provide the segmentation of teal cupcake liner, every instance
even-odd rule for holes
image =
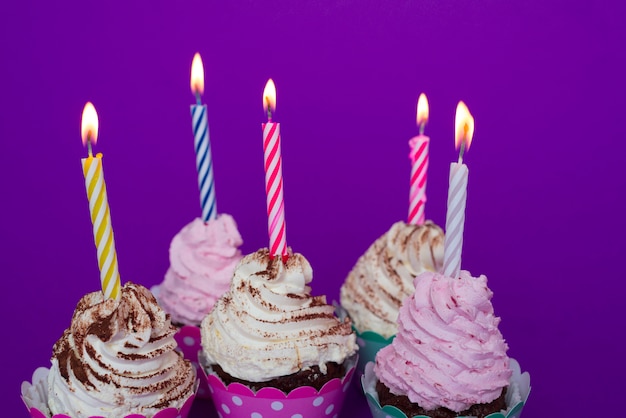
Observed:
[[[387,338],[373,331],[365,331],[361,333],[353,326],[353,329],[357,336],[357,343],[359,347],[359,361],[356,369],[362,374],[364,373],[366,364],[370,362],[374,362],[378,351],[391,343],[395,337],[395,335]]]
[[[514,359],[510,358],[510,368],[513,372],[505,398],[507,407],[506,411],[489,414],[486,418],[520,418],[523,408],[527,401],[530,391],[530,376],[528,372],[522,373],[519,363]],[[374,373],[374,362],[366,363],[364,374],[361,377],[361,385],[371,411],[373,418],[409,418],[404,412],[393,406],[387,405],[381,407],[376,389],[378,379]],[[427,416],[419,415],[410,418],[428,418]],[[472,418],[470,417],[458,417],[461,418]]]

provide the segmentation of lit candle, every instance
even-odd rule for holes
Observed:
[[[463,154],[471,145],[474,129],[474,120],[466,105],[461,101],[457,106],[455,118],[455,147],[460,149],[458,163],[452,163],[450,169],[446,221],[444,261],[444,275],[455,278],[459,275],[460,270],[467,191],[468,173],[468,168],[463,162]]]
[[[420,225],[424,224],[425,220],[426,187],[428,163],[429,159],[428,151],[430,138],[424,135],[425,126],[428,120],[429,112],[428,100],[423,92],[419,97],[417,107],[417,124],[419,127],[419,135],[412,138],[409,142],[411,151],[409,156],[411,161],[410,196],[408,222],[410,224]]]
[[[204,91],[204,71],[202,61],[199,53],[196,53],[193,58],[191,70],[191,79],[190,83],[192,92],[196,97],[197,105],[191,105],[192,126],[194,135],[194,141],[200,193],[200,198],[202,210],[202,219],[206,222],[216,219],[217,215],[216,200],[212,162],[208,129],[207,110],[206,105],[201,105],[201,96]]]
[[[263,106],[268,115],[268,122],[262,124],[263,136],[264,160],[267,210],[268,216],[268,229],[270,244],[270,256],[273,257],[279,255],[286,261],[287,251],[284,206],[281,151],[280,144],[280,124],[272,121],[272,112],[275,111],[276,103],[276,89],[273,81],[269,79],[266,85],[263,94]]]
[[[109,207],[104,179],[101,152],[93,157],[92,150],[92,145],[96,145],[98,132],[98,116],[92,103],[88,102],[84,107],[81,124],[81,135],[83,143],[88,149],[88,157],[81,159],[88,199],[100,273],[101,287],[105,298],[118,299],[120,291],[120,279]]]

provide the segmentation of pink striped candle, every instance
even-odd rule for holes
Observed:
[[[474,129],[474,120],[466,105],[461,101],[457,106],[455,120],[455,147],[460,149],[458,162],[451,164],[449,179],[449,185],[447,205],[445,241],[443,274],[449,277],[457,278],[460,272],[464,225],[468,177],[468,168],[463,162],[463,154],[471,145]]]
[[[273,257],[280,255],[285,262],[287,258],[287,251],[284,206],[281,151],[280,144],[280,124],[272,121],[271,113],[275,111],[276,101],[276,90],[273,80],[269,79],[266,85],[263,94],[263,106],[268,115],[268,122],[262,124],[263,136],[264,160],[266,193],[266,197],[268,218],[268,229],[270,245],[270,256]]]
[[[417,107],[417,122],[420,132],[418,136],[412,138],[409,142],[411,151],[409,157],[411,161],[410,196],[408,222],[410,224],[420,225],[424,224],[425,219],[426,186],[429,157],[428,151],[430,138],[424,135],[424,129],[428,119],[429,113],[428,100],[423,92],[419,97]]]

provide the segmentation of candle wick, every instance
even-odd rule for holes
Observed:
[[[459,152],[459,156],[458,163],[461,164],[463,163],[463,157],[465,150],[465,141],[462,141]]]
[[[201,105],[201,96],[198,90],[196,90],[195,93],[197,105]]]
[[[265,100],[267,108],[268,121],[270,121],[271,123],[272,118],[272,114],[270,100],[266,95]]]
[[[425,128],[425,124],[423,121],[421,124],[420,122],[419,129],[419,133],[420,135],[424,135]]]
[[[87,143],[88,155],[91,159],[93,157],[92,148],[91,139],[90,134],[87,139]]]

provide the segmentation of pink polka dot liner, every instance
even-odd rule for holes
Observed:
[[[198,377],[202,374],[198,359],[198,354],[201,349],[201,332],[199,326],[185,325],[178,329],[174,337],[178,345],[179,350],[183,353],[184,358],[192,362],[196,370]],[[196,397],[203,399],[211,399],[208,385],[205,379],[200,379],[200,384],[197,392]]]
[[[48,388],[47,377],[50,370],[44,367],[40,367],[33,372],[32,382],[23,381],[21,387],[21,396],[32,418],[73,418],[65,414],[58,414],[52,415],[48,409],[47,405],[48,399]],[[133,414],[125,416],[124,418],[186,418],[188,415],[196,395],[192,394],[185,402],[180,409],[172,408],[167,408],[162,410],[151,416],[145,416],[141,414]],[[91,418],[105,418],[107,417],[96,416]]]
[[[356,355],[346,360],[347,374],[341,379],[337,378],[329,381],[318,391],[310,386],[299,387],[287,393],[278,389],[269,387],[260,389],[256,393],[248,387],[239,383],[232,383],[226,386],[218,376],[209,368],[201,374],[207,381],[217,413],[220,418],[232,417],[237,418],[275,418],[279,417],[292,418],[305,418],[338,417],[355,371],[358,356]]]

